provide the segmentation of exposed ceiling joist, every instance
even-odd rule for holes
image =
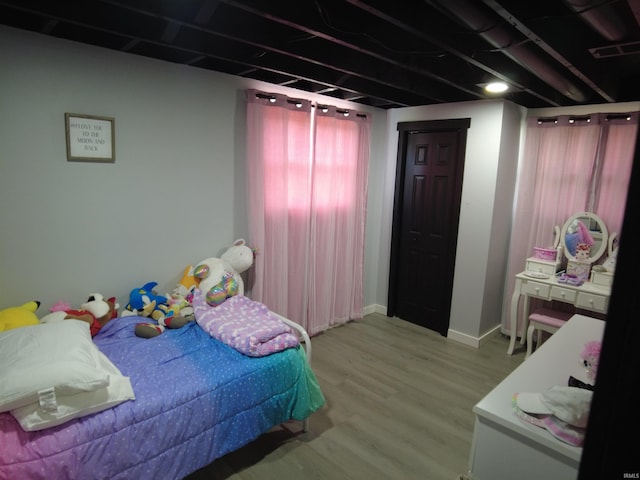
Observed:
[[[511,85],[504,97],[526,107],[537,107],[640,100],[640,53],[639,0],[604,2],[597,0],[540,0],[531,3],[518,0],[405,0],[396,3],[385,0],[310,0],[292,5],[288,0],[187,0],[175,1],[125,0],[68,0],[62,3],[43,0],[0,0],[0,22],[9,26],[125,52],[256,79],[381,108],[389,108],[496,98],[481,89],[490,81],[501,80]]]

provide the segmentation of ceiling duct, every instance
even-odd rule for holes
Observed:
[[[587,100],[583,92],[575,85],[551,66],[547,57],[542,56],[540,50],[532,48],[528,43],[519,41],[525,39],[524,35],[521,39],[514,35],[514,30],[507,26],[503,26],[502,19],[486,13],[474,4],[466,0],[444,0],[437,2],[425,0],[436,8],[446,11],[454,18],[479,35],[492,45],[497,48],[505,55],[525,68],[565,96],[578,103],[582,103]]]
[[[564,0],[564,3],[568,6],[605,39],[611,42],[619,42],[628,36],[629,32],[625,25],[625,21],[617,13],[611,4],[603,4],[602,0]]]

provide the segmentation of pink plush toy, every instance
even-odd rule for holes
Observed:
[[[50,308],[50,312],[58,312],[62,311],[65,312],[69,310],[71,310],[71,305],[63,301],[58,301]]]
[[[586,343],[580,356],[583,364],[587,370],[587,376],[591,381],[595,381],[599,360],[601,349],[601,341],[591,341]]]

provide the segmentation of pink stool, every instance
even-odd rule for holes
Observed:
[[[546,308],[539,308],[529,315],[529,326],[527,332],[527,347],[526,358],[530,356],[533,350],[533,336],[534,330],[537,330],[536,348],[541,344],[542,331],[543,331],[553,334],[568,321],[567,320],[573,316],[573,313],[559,311]]]

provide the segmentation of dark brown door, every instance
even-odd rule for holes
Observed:
[[[400,123],[397,127],[400,131],[392,245],[388,315],[395,316],[426,327],[446,335],[448,330],[452,291],[466,140],[466,132],[470,122],[467,118],[462,120]]]

